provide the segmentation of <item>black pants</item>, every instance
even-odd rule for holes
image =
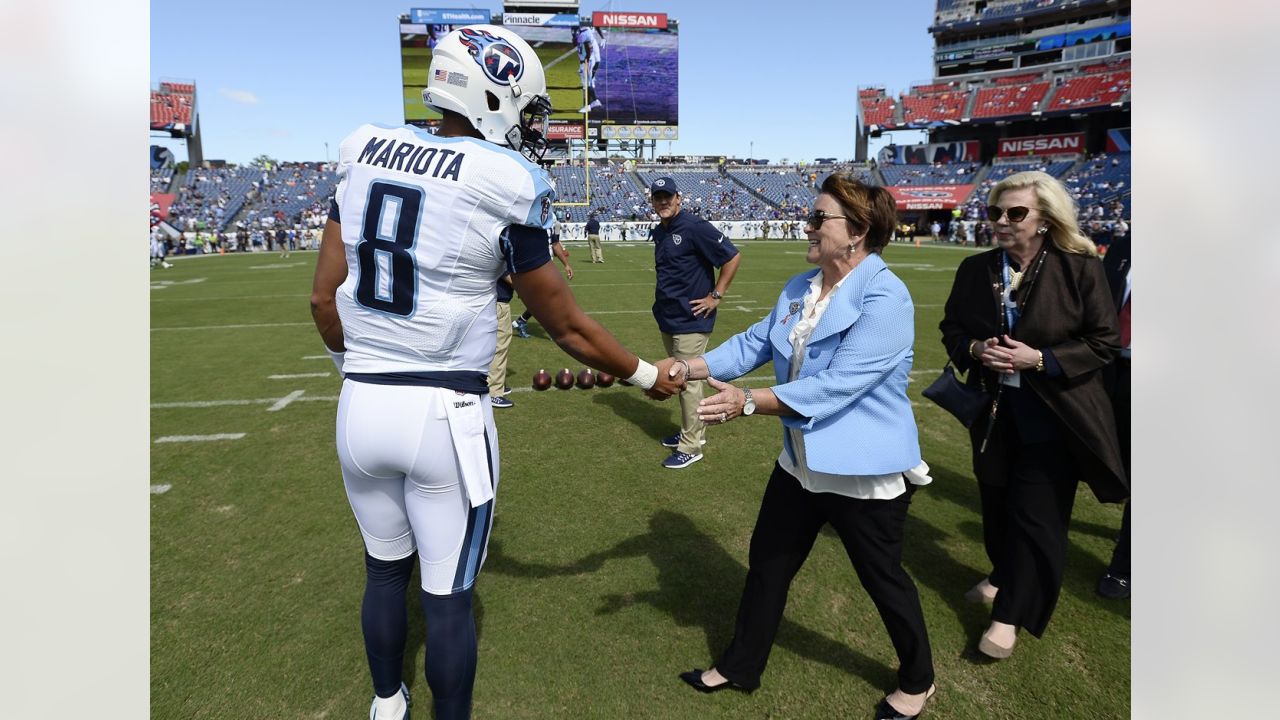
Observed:
[[[764,495],[750,544],[748,573],[735,624],[733,640],[715,666],[724,677],[745,688],[758,688],[783,614],[790,584],[811,550],[820,529],[829,522],[838,533],[861,582],[880,614],[899,659],[899,688],[907,693],[926,692],[934,678],[929,641],[916,586],[901,565],[904,525],[914,488],[910,484],[902,495],[892,500],[860,500],[829,493],[812,493],[804,490],[796,479],[776,464]]]
[[[1118,359],[1115,371],[1116,375],[1111,395],[1122,459],[1126,473],[1132,484],[1131,463],[1131,372],[1130,361],[1126,358]],[[1131,578],[1131,560],[1130,537],[1131,533],[1130,502],[1126,502],[1117,545],[1114,551],[1108,571],[1111,575],[1126,579]]]
[[[992,612],[992,620],[1023,627],[1037,637],[1042,635],[1052,615],[1060,592],[1065,562],[1068,528],[1078,482],[1074,463],[1062,440],[1021,445],[1013,441],[1006,446],[1009,457],[1008,485],[1002,486],[979,482],[985,548],[992,567],[990,582],[999,589]]]

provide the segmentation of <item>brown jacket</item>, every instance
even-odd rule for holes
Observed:
[[[1120,502],[1128,497],[1128,481],[1123,465],[1110,401],[1100,370],[1114,360],[1119,350],[1117,315],[1101,262],[1097,258],[1060,251],[1046,240],[1049,250],[1032,286],[1030,275],[1024,280],[1017,296],[1023,310],[1012,337],[1034,348],[1051,351],[1063,373],[1057,377],[1031,371],[1022,372],[1022,382],[1034,392],[1070,432],[1065,440],[1081,474],[1101,502]],[[1001,314],[998,295],[1002,252],[999,248],[965,258],[958,268],[940,327],[945,347],[959,370],[980,369],[968,375],[968,384],[982,383],[991,392],[996,388],[997,374],[983,368],[968,352],[971,342],[999,335]],[[974,472],[980,481],[1003,486],[1007,481],[1007,453],[995,436],[983,454],[977,452],[988,427],[985,414],[970,430],[974,451]]]

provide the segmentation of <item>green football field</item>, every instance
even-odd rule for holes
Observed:
[[[727,644],[745,572],[748,542],[762,491],[782,441],[776,417],[750,417],[709,429],[705,459],[681,471],[665,470],[659,439],[677,428],[678,404],[650,402],[635,388],[532,392],[529,383],[537,369],[580,368],[534,322],[531,339],[513,339],[510,361],[513,409],[496,411],[501,445],[501,482],[488,558],[475,589],[480,649],[474,718],[868,718],[876,701],[895,684],[896,661],[886,633],[833,532],[825,530],[792,587],[789,605],[760,691],[699,695],[678,680],[678,672],[708,664]],[[339,381],[311,323],[308,302],[315,253],[176,258],[173,268],[151,272],[151,713],[154,718],[366,718],[371,690],[358,621],[364,574],[360,537],[344,495],[332,439]],[[915,362],[910,389],[924,453],[935,481],[914,495],[903,561],[919,587],[933,647],[938,689],[926,718],[1122,718],[1130,713],[1130,606],[1094,595],[1120,523],[1120,506],[1102,506],[1082,487],[1077,498],[1064,587],[1055,618],[1041,641],[1023,633],[1012,658],[995,664],[975,651],[988,612],[961,597],[987,570],[966,434],[954,419],[918,396],[944,363],[937,325],[956,266],[968,250],[893,246],[884,255],[917,302]],[[605,265],[590,264],[585,246],[570,244],[576,300],[630,348],[652,362],[664,354],[650,311],[654,279],[650,246],[605,244]],[[740,242],[743,264],[720,310],[713,345],[764,316],[787,277],[806,269],[803,242]],[[410,596],[410,641],[404,669],[419,720],[430,717],[430,693],[423,676],[423,625],[415,593]],[[745,380],[756,387],[773,384],[770,365]]]

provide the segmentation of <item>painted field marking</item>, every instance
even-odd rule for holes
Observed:
[[[166,289],[173,286],[180,285],[185,285],[196,284],[204,282],[207,278],[195,278],[182,281],[156,280],[151,281],[151,290]]]
[[[167,492],[172,488],[172,484],[161,484],[157,485],[150,485],[150,493],[158,495],[163,494]]]
[[[227,440],[236,440],[241,439],[247,435],[242,432],[240,433],[224,433],[208,435],[190,435],[164,436],[156,439],[153,443],[194,442],[216,441]]]
[[[149,329],[152,331],[184,331],[259,328],[301,326],[314,327],[314,322],[295,322],[292,323],[237,324],[208,326],[171,326],[153,327]]]
[[[282,374],[268,376],[268,379],[278,380],[287,379],[314,378],[329,377],[331,373],[327,372],[323,372],[319,373]]]
[[[303,390],[297,390],[282,398],[270,407],[267,408],[267,412],[276,412],[283,409],[296,400],[300,399],[303,395],[305,391]]]
[[[308,356],[302,356],[301,360],[323,360],[330,359],[330,356],[326,355],[310,355]]]
[[[255,266],[251,266],[247,269],[255,270],[264,269],[277,269],[293,267],[306,265],[308,263],[302,262],[298,262],[294,263],[280,263]]]
[[[240,399],[166,402],[154,403],[150,405],[150,409],[198,409],[231,406],[266,405],[274,406],[286,398],[260,398],[258,399]],[[290,402],[337,402],[339,398],[335,396],[300,396],[295,398]]]
[[[263,299],[276,298],[300,298],[309,297],[310,293],[295,293],[291,294],[278,294],[256,295],[189,297],[170,297],[153,299],[152,302],[198,302],[228,300]]]

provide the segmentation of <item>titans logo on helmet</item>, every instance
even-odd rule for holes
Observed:
[[[486,31],[467,28],[461,28],[461,40],[476,61],[480,65],[487,77],[500,85],[509,85],[518,80],[523,74],[524,64],[519,52],[504,40]]]

